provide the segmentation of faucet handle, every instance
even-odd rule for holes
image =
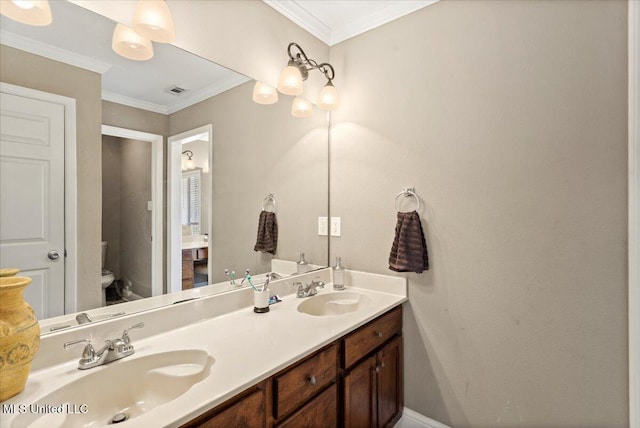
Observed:
[[[92,360],[96,358],[96,353],[94,348],[91,343],[91,339],[81,339],[77,340],[69,341],[64,343],[64,350],[74,345],[82,343],[87,343],[83,351],[82,355],[81,360]]]
[[[130,343],[130,339],[128,334],[130,330],[138,328],[142,328],[145,326],[144,322],[140,322],[138,323],[133,325],[127,328],[123,331],[122,337],[122,341],[123,341],[126,346]]]

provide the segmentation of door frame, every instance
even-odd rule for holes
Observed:
[[[164,139],[162,135],[155,134],[107,125],[103,124],[101,131],[102,135],[139,140],[151,143],[152,162],[151,163],[152,222],[151,281],[152,296],[158,296],[164,294],[163,277],[163,222],[164,218],[163,205],[163,185]]]
[[[65,235],[64,282],[64,313],[72,313],[77,311],[77,195],[76,123],[76,99],[7,83],[0,81],[0,92],[62,105],[64,109],[64,169],[64,210],[65,214],[64,221]]]
[[[181,273],[182,265],[181,242],[182,244],[180,203],[173,203],[174,200],[179,201],[181,189],[180,187],[182,171],[182,144],[199,138],[206,133],[209,145],[208,162],[209,160],[211,193],[213,193],[213,140],[212,123],[168,137],[168,160],[167,165],[168,169],[167,180],[167,267],[167,293],[182,291]],[[208,255],[209,259],[213,254],[212,250],[213,234],[212,226],[213,222],[212,207],[209,208],[207,218],[209,234],[208,247]],[[212,263],[208,263],[208,278],[212,278]]]
[[[628,210],[629,217],[628,222],[628,282],[629,376],[629,419],[631,428],[640,428],[640,116],[640,2],[628,0],[628,138],[629,175],[628,180],[629,197]]]

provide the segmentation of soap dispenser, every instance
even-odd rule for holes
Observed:
[[[341,257],[336,257],[336,264],[333,268],[332,274],[333,286],[333,290],[345,290],[344,280],[345,272],[345,268],[342,264]]]
[[[297,274],[307,273],[308,269],[308,264],[306,260],[305,261],[305,256],[304,252],[300,252],[300,257],[297,263]]]

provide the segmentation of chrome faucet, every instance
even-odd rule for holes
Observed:
[[[300,282],[294,282],[293,285],[298,287],[297,294],[297,298],[302,298],[312,296],[317,294],[319,288],[324,288],[325,283],[320,280],[314,280],[309,284],[305,285]]]
[[[87,343],[78,364],[78,369],[83,370],[92,368],[109,363],[116,360],[124,358],[133,354],[134,349],[129,336],[129,331],[135,328],[140,328],[144,327],[144,323],[140,322],[125,329],[121,338],[106,340],[104,345],[100,350],[96,351],[91,343],[91,339],[83,339],[71,341],[64,343],[64,348],[66,349],[71,346],[80,343]]]

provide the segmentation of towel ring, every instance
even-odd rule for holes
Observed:
[[[415,188],[405,188],[399,193],[398,193],[395,199],[395,205],[396,211],[399,211],[398,202],[399,202],[399,198],[404,197],[411,197],[415,198],[417,205],[416,211],[419,211],[420,207],[420,200],[415,192]]]
[[[266,211],[266,205],[270,203],[274,206],[272,212],[276,213],[277,207],[276,200],[274,195],[272,194],[268,194],[264,199],[262,205],[262,211]]]

